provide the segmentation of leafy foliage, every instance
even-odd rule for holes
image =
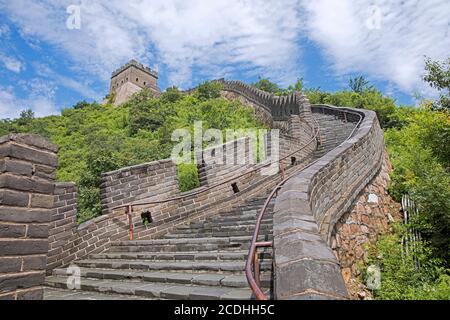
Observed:
[[[424,243],[418,242],[406,250],[402,244],[402,239],[406,232],[406,227],[402,225],[398,225],[395,232],[382,236],[376,244],[369,249],[371,259],[366,263],[379,266],[381,271],[381,287],[373,292],[376,299],[387,300],[446,300],[450,299],[450,270],[446,270],[439,259],[434,258],[432,253]]]
[[[434,103],[434,107],[438,109],[443,109],[450,110],[450,56],[446,61],[442,62],[437,61],[433,61],[427,57],[426,64],[425,68],[427,73],[423,76],[424,81],[428,82],[430,86],[436,89],[440,92],[440,99]]]
[[[35,133],[45,136],[60,147],[57,177],[58,181],[73,181],[77,183],[79,195],[78,204],[79,222],[83,222],[101,214],[100,195],[100,174],[126,166],[148,162],[169,157],[174,143],[170,140],[173,129],[186,128],[193,131],[194,121],[203,121],[204,130],[211,128],[224,130],[230,128],[250,128],[261,127],[260,123],[253,118],[253,110],[238,103],[220,98],[220,87],[215,83],[204,83],[194,95],[188,96],[180,92],[175,88],[170,88],[158,98],[154,98],[150,91],[144,90],[135,95],[129,102],[120,106],[78,103],[75,108],[64,109],[61,115],[35,119],[29,116],[14,120],[0,120],[0,134],[17,133]],[[179,168],[180,190],[185,191],[199,186],[193,165],[186,165]]]
[[[196,188],[200,186],[200,182],[199,179],[197,166],[194,164],[180,164],[178,167],[178,179],[180,182],[180,191],[183,192],[191,190]]]
[[[398,201],[403,194],[410,194],[420,205],[420,217],[414,222],[416,227],[421,231],[425,239],[429,241],[437,256],[448,262],[450,261],[450,200],[450,176],[448,172],[450,157],[450,120],[447,113],[431,110],[428,104],[417,110],[409,110],[407,120],[408,124],[400,129],[391,129],[386,132],[386,142],[394,168],[391,178],[390,192]]]
[[[258,82],[254,83],[253,86],[263,91],[265,91],[273,94],[279,96],[285,96],[291,94],[295,92],[302,92],[304,89],[303,78],[301,78],[297,79],[296,83],[292,85],[289,85],[287,89],[284,89],[275,83],[271,82],[269,79],[265,78],[260,78]]]
[[[384,128],[396,127],[400,125],[397,113],[398,108],[395,102],[392,98],[385,96],[379,91],[373,88],[371,89],[367,89],[360,92],[355,92],[346,90],[333,93],[325,93],[318,90],[307,90],[306,95],[312,104],[328,104],[343,107],[348,107],[371,110],[376,112],[381,125]]]
[[[213,82],[205,82],[197,87],[195,95],[198,99],[203,101],[211,99],[215,99],[220,97],[220,92],[222,88],[223,87],[221,83],[211,81]]]
[[[373,90],[374,87],[370,85],[369,81],[367,81],[363,76],[359,76],[357,77],[351,78],[349,81],[349,87],[351,90],[352,91],[359,94],[362,94],[364,91]]]

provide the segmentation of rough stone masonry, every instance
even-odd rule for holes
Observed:
[[[48,246],[49,224],[53,207],[54,199],[53,195],[55,186],[54,182],[57,163],[57,147],[51,144],[45,139],[35,135],[21,135],[11,134],[0,138],[0,300],[27,300],[42,299]]]

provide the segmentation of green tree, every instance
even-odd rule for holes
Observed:
[[[440,94],[440,99],[434,103],[435,108],[439,109],[443,109],[450,110],[450,57],[445,61],[441,62],[437,61],[433,61],[429,58],[426,58],[425,65],[426,73],[423,78],[431,87],[437,89]]]
[[[303,78],[298,78],[295,84],[288,87],[287,92],[291,93],[298,92],[302,92],[304,89],[304,85]]]
[[[84,100],[82,101],[80,101],[76,103],[73,107],[73,109],[82,109],[86,107],[90,106],[90,104]]]
[[[356,93],[361,94],[365,91],[370,90],[372,90],[374,87],[370,85],[370,82],[366,80],[363,76],[359,76],[357,77],[351,78],[349,81],[349,86],[350,90]]]
[[[270,81],[269,79],[265,78],[260,78],[258,82],[254,83],[253,86],[263,91],[265,91],[274,94],[279,94],[282,90],[277,84]]]
[[[196,90],[196,95],[198,99],[203,100],[215,99],[220,97],[223,86],[220,82],[214,81],[208,81],[199,85]]]
[[[17,124],[21,126],[25,126],[30,124],[35,117],[35,113],[30,109],[27,109],[20,112],[20,116],[18,120],[17,119]]]
[[[424,242],[416,242],[414,246],[410,245],[407,251],[403,245],[402,240],[407,234],[407,226],[399,225],[394,226],[395,232],[388,234],[382,236],[376,244],[371,246],[369,250],[369,258],[366,265],[375,265],[379,266],[381,273],[381,287],[374,290],[374,295],[376,299],[385,300],[446,300],[450,299],[450,276],[449,271],[444,268],[441,261],[435,258]],[[419,269],[416,267],[420,265]]]

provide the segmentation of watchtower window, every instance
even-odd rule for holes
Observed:
[[[238,189],[237,183],[234,183],[231,185],[234,193],[236,194],[240,192],[239,187]]]
[[[146,82],[143,83],[145,87],[146,83]]]
[[[136,78],[136,82],[139,82],[139,80],[140,79]]]

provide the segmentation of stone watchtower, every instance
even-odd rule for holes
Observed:
[[[110,93],[115,94],[114,104],[119,105],[125,102],[135,93],[145,88],[149,89],[156,95],[160,95],[160,90],[157,85],[158,73],[135,60],[132,60],[111,74]]]

